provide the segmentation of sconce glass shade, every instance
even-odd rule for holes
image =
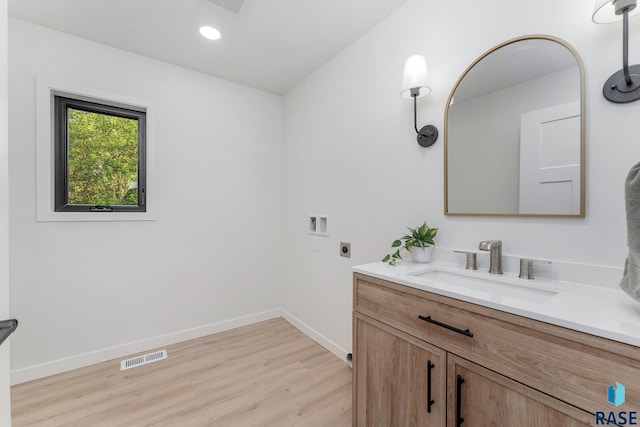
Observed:
[[[593,22],[601,24],[612,23],[623,19],[622,14],[616,14],[616,9],[627,7],[629,7],[629,16],[630,18],[640,13],[640,8],[635,7],[636,5],[636,0],[596,0],[592,17]]]
[[[412,89],[416,90],[419,93],[415,97],[419,98],[427,95],[431,92],[431,88],[427,86],[428,80],[428,70],[425,56],[419,55],[413,55],[406,60],[404,65],[403,78],[401,97],[407,99],[412,99]]]

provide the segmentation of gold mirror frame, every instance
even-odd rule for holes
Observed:
[[[530,35],[513,38],[497,45],[484,53],[466,68],[453,87],[447,100],[444,118],[444,214],[450,216],[480,216],[509,217],[536,217],[585,218],[586,195],[585,178],[586,173],[585,160],[586,156],[585,149],[585,125],[586,121],[585,114],[585,73],[583,61],[576,50],[569,44],[565,41],[559,38],[551,36],[539,34]],[[577,214],[547,214],[525,213],[488,213],[454,212],[449,212],[448,177],[448,118],[449,110],[455,92],[457,88],[473,67],[492,53],[508,45],[521,41],[532,40],[536,39],[549,41],[557,43],[566,48],[574,57],[578,66],[580,77],[580,188],[580,212]]]

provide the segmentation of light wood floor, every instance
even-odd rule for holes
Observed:
[[[161,426],[299,426],[306,427],[323,426],[338,427],[351,425],[351,368],[282,319],[275,319],[167,347],[169,359],[123,371],[119,371],[119,359],[11,387],[13,427],[28,426]]]

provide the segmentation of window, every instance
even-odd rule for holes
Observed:
[[[55,190],[54,201],[55,212],[146,212],[146,112],[70,98],[56,95],[54,99],[54,186]]]

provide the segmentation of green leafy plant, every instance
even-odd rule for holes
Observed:
[[[425,222],[421,226],[414,228],[407,227],[411,234],[405,235],[393,242],[391,246],[393,248],[398,248],[394,253],[386,255],[382,261],[391,265],[395,265],[397,260],[402,258],[400,251],[404,249],[410,252],[412,247],[425,247],[434,246],[435,244],[434,240],[438,230],[437,228],[430,228]]]

